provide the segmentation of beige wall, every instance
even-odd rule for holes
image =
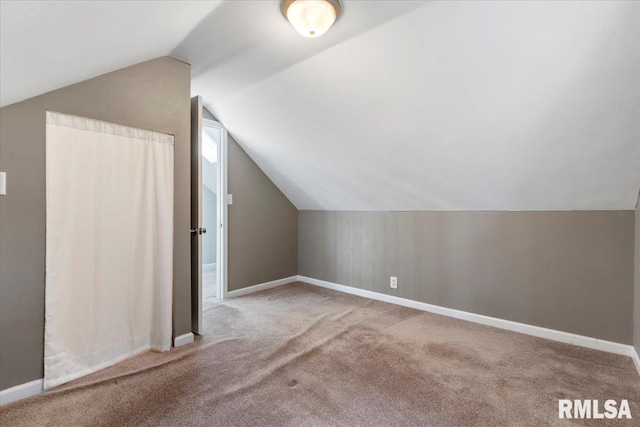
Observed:
[[[294,206],[251,159],[230,135],[229,137],[228,150],[228,192],[233,195],[233,204],[229,206],[228,289],[230,291],[295,275],[298,271],[298,211]]]
[[[636,206],[635,217],[635,285],[634,308],[634,321],[633,325],[634,331],[634,339],[633,343],[637,353],[640,355],[640,195]]]
[[[229,254],[228,290],[232,291],[298,274],[298,212],[295,207],[252,160],[230,134],[228,140],[228,193],[233,195],[233,202],[228,211],[229,234],[228,238]],[[213,120],[218,120],[204,107],[202,117]]]
[[[0,390],[43,377],[43,356],[45,245],[45,110],[53,110],[175,135],[174,334],[180,335],[191,331],[190,302],[190,162],[190,65],[165,57],[130,67],[58,90],[0,109],[0,170],[7,172],[7,195],[0,197]]]
[[[299,211],[299,274],[310,277],[470,312],[627,344],[632,343],[634,252],[634,211],[530,212],[355,212]],[[398,277],[399,289],[391,291],[388,280],[391,275]]]

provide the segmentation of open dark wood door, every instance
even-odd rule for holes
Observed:
[[[191,286],[192,292],[191,296],[192,316],[192,332],[196,334],[202,334],[202,311],[201,307],[202,301],[202,234],[207,231],[202,228],[202,132],[203,116],[202,99],[199,95],[191,99],[191,240]]]

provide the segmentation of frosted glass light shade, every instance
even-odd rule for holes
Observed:
[[[338,1],[320,0],[291,0],[283,2],[283,11],[286,17],[295,29],[302,35],[306,37],[313,38],[318,37],[323,34],[333,25],[339,14],[340,5]]]

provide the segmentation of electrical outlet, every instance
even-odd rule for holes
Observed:
[[[390,288],[393,289],[398,289],[398,281],[397,277],[391,276],[390,279]]]

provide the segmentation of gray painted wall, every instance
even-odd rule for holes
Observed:
[[[230,134],[228,140],[228,193],[233,195],[233,203],[228,210],[228,246],[229,255],[228,290],[232,291],[298,274],[298,210],[253,161]],[[213,120],[218,120],[204,107],[203,117]]]
[[[228,141],[228,192],[233,195],[233,204],[229,206],[228,223],[229,230],[228,247],[229,254],[228,289],[230,291],[298,274],[298,211],[294,206],[253,161],[230,135]]]
[[[299,211],[299,274],[310,277],[456,309],[627,344],[632,343],[634,260],[634,211],[536,212],[361,212]],[[388,280],[391,275],[398,277],[399,290],[390,290]]]
[[[634,346],[637,352],[640,356],[640,195],[636,206],[635,217],[635,286],[634,309]]]
[[[190,102],[190,65],[165,57],[133,66],[27,100],[0,109],[0,170],[7,171],[8,195],[0,197],[0,390],[43,377],[43,349],[45,266],[45,110],[52,110],[171,134],[175,136],[174,325],[174,335],[180,335],[191,331],[190,299]]]

